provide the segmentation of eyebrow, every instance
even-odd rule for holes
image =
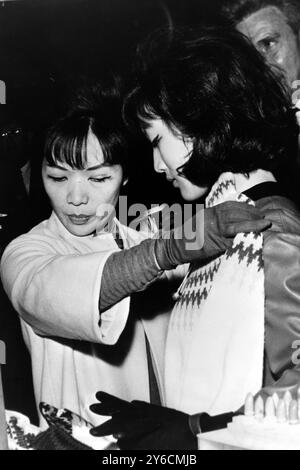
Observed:
[[[253,35],[253,37],[261,36],[265,35],[274,36],[280,36],[280,34],[277,30],[276,32],[276,28],[272,27],[270,29],[269,25],[265,26],[265,25],[257,29]]]
[[[110,165],[106,163],[103,163],[92,167],[86,168],[85,171],[94,171],[100,169],[104,167],[109,167]],[[47,164],[48,167],[51,168],[55,168],[64,171],[68,171],[68,169],[59,165],[55,164],[56,165],[51,165]]]
[[[110,165],[106,163],[104,163],[91,167],[87,168],[86,171],[92,171],[100,169],[104,167],[109,167]]]
[[[46,166],[50,168],[54,168],[64,171],[69,171],[65,168],[60,166],[55,164],[56,165],[52,165],[51,163],[51,165],[47,163],[47,164]]]
[[[258,35],[258,36],[261,35],[267,37],[272,37],[276,38],[280,37],[280,33],[273,31],[261,31]],[[263,37],[262,38],[263,40]]]

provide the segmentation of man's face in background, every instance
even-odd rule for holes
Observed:
[[[249,38],[255,46],[263,55],[270,64],[279,66],[284,72],[290,88],[294,81],[300,79],[300,33],[296,34],[289,24],[287,19],[283,13],[275,6],[269,6],[258,11],[245,18],[237,25],[237,29]]]

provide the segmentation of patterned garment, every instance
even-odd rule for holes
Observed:
[[[83,420],[79,417],[66,409],[60,410],[44,403],[40,403],[40,411],[46,420],[49,427],[46,431],[42,432],[39,428],[31,424],[29,418],[17,412],[11,411],[6,411],[7,432],[8,440],[8,446],[9,450],[81,450],[92,449],[73,437],[76,433],[76,428],[82,428],[91,429],[91,425]]]
[[[232,247],[223,255],[206,264],[192,265],[179,290],[179,296],[172,313],[167,341],[165,378],[167,405],[188,413],[195,413],[204,411],[216,414],[238,409],[244,401],[246,395],[249,391],[256,392],[261,388],[262,380],[264,333],[264,278],[262,250],[263,238],[261,234],[239,234],[235,239]],[[206,201],[206,207],[211,207],[229,200],[253,203],[236,190],[234,174],[224,173],[213,187]],[[246,363],[250,369],[245,375]]]
[[[101,450],[116,450],[115,439],[108,437],[100,438],[92,436],[89,432],[93,425],[76,414],[67,409],[58,409],[48,404],[42,402],[39,406],[41,414],[48,424],[49,429],[37,436],[33,444],[35,449],[44,450],[48,450],[52,447],[53,450],[86,450],[90,449]]]
[[[41,432],[41,429],[31,424],[29,418],[17,412],[11,411],[6,411],[8,446],[9,450],[105,450],[118,450],[115,439],[109,438],[101,438],[93,437],[89,432],[92,427],[90,423],[74,413],[66,409],[58,409],[45,403],[40,403],[40,411],[47,423],[49,427],[46,431]]]
[[[64,429],[68,434],[72,434],[73,427],[82,425],[82,424],[91,428],[91,425],[81,418],[67,409],[63,409],[59,410],[57,408],[45,403],[41,402],[39,406],[40,411],[43,417],[46,421],[49,427],[58,425]]]
[[[36,436],[39,434],[40,430],[39,428],[31,424],[29,418],[20,413],[12,411],[5,411],[6,416],[7,430],[8,446],[9,450],[33,450],[33,442]]]

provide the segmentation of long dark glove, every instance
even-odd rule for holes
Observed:
[[[165,270],[172,269],[178,265],[188,263],[199,260],[205,260],[219,255],[226,251],[226,249],[232,246],[232,238],[239,233],[244,232],[260,232],[270,227],[272,223],[262,217],[265,217],[258,209],[245,203],[229,201],[214,207],[199,211],[196,215],[182,226],[170,232],[170,237],[163,240],[159,239],[156,242],[155,252],[158,263],[161,268]]]
[[[225,427],[232,418],[232,413],[212,418],[206,414],[197,415],[200,420],[193,430],[191,426],[191,417],[187,414],[171,409],[146,403],[141,401],[128,402],[102,392],[98,392],[96,397],[101,403],[92,404],[90,408],[94,413],[106,416],[112,416],[110,420],[99,426],[94,428],[90,432],[95,436],[99,436],[114,435],[118,440],[118,444],[121,449],[128,450],[193,450],[197,449],[197,442],[196,433],[201,431],[204,432]]]
[[[102,278],[99,305],[100,312],[104,311],[124,298],[145,288],[160,276],[162,270],[174,269],[177,265],[200,260],[206,260],[212,257],[219,255],[232,245],[232,239],[238,232],[261,231],[267,229],[271,224],[258,209],[245,203],[235,202],[227,202],[214,207],[201,211],[183,226],[171,232],[169,238],[146,240],[139,245],[123,251],[114,253],[109,257],[104,267]],[[192,232],[197,233],[196,239],[192,241],[190,237]]]

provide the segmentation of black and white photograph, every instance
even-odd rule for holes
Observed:
[[[200,462],[200,451],[249,450],[300,450],[300,0],[0,0],[0,433],[0,451],[83,450],[96,451],[99,464],[135,467],[140,464],[193,466]]]

